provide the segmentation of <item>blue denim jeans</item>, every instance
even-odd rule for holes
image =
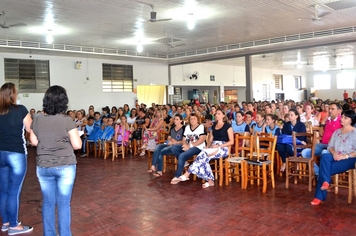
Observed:
[[[321,190],[321,185],[322,187],[323,182],[328,182],[330,185],[331,181],[331,176],[340,173],[344,172],[350,169],[354,169],[355,167],[356,158],[351,158],[338,161],[335,161],[332,154],[330,153],[325,153],[321,155],[320,160],[320,171],[318,180],[316,188],[315,197],[316,198],[323,201],[326,199],[327,195],[327,190]]]
[[[172,146],[169,146],[165,144],[160,144],[158,145],[157,145],[155,150],[153,154],[152,162],[152,166],[156,166],[157,164],[157,171],[159,171],[161,172],[163,168],[163,155],[168,155],[173,154],[171,150]]]
[[[328,144],[318,143],[315,145],[314,152],[314,156],[320,156],[321,154],[328,153],[327,148]],[[303,158],[311,158],[311,149],[309,148],[307,148],[302,150],[301,154]],[[314,164],[314,171],[315,175],[319,175],[319,167],[315,162]]]
[[[71,219],[70,203],[72,194],[73,185],[75,180],[76,172],[76,165],[67,165],[63,166],[53,167],[46,168],[37,166],[37,175],[40,184],[43,197],[42,212],[43,224],[43,228],[44,236],[57,236],[55,225],[56,220],[55,213],[55,208],[57,204],[58,210],[58,231],[59,235],[64,236],[72,236],[70,227]]]
[[[171,149],[172,153],[175,155],[178,160],[177,169],[175,175],[177,178],[182,174],[184,167],[185,162],[190,159],[195,155],[199,154],[201,151],[200,149],[196,147],[192,147],[187,150],[188,151],[183,151],[181,143],[176,145],[173,145]]]
[[[22,188],[23,183],[27,170],[27,155],[25,154],[13,152],[3,151],[0,150],[0,212],[2,219],[3,223],[9,222],[11,227],[16,227],[18,224],[19,200]]]

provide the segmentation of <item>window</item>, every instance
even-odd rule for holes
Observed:
[[[352,73],[346,73],[342,72],[336,75],[337,82],[337,88],[340,89],[354,89],[354,83],[355,75]]]
[[[317,89],[330,89],[330,75],[328,74],[323,74],[319,75],[315,75],[314,78],[314,88]]]
[[[49,66],[49,60],[33,60],[13,59],[5,58],[4,60],[5,78],[5,82],[11,82],[15,84],[17,88],[19,93],[44,93],[48,89],[50,85]]]
[[[270,97],[270,85],[268,84],[262,84],[262,100],[267,101],[271,100]]]
[[[302,86],[301,76],[294,76],[294,81],[295,87],[294,85],[295,89],[299,90],[303,87]]]
[[[103,92],[132,92],[133,90],[133,66],[131,65],[124,65],[108,64],[104,64],[102,65],[103,71],[103,79],[102,86]]]
[[[277,75],[275,74],[273,75],[275,84],[275,89],[283,90],[283,75]]]

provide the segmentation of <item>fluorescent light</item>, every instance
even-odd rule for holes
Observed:
[[[137,52],[140,53],[143,51],[143,47],[142,44],[138,44],[137,47]]]
[[[53,42],[53,36],[51,35],[47,35],[46,37],[46,41],[48,44],[52,44]]]
[[[193,13],[189,13],[188,15],[187,22],[187,26],[189,30],[193,30],[195,27],[195,20],[194,15]]]

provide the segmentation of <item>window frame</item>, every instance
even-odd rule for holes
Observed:
[[[23,59],[11,58],[4,58],[4,74],[5,82],[10,82],[15,84],[18,91],[18,93],[45,93],[50,86],[50,60]]]
[[[106,63],[102,63],[102,92],[107,93],[129,92],[133,92],[134,87],[133,70],[133,65],[114,64]]]

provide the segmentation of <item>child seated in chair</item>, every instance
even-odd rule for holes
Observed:
[[[127,121],[127,117],[125,116],[121,116],[120,119],[120,123],[117,125],[116,125],[114,137],[115,142],[116,140],[118,145],[122,145],[126,146],[128,145],[131,133]]]
[[[92,132],[93,132],[94,128],[94,117],[90,116],[89,116],[87,120],[87,124],[84,129],[84,132],[82,144],[82,152],[81,157],[86,157],[86,141]]]

